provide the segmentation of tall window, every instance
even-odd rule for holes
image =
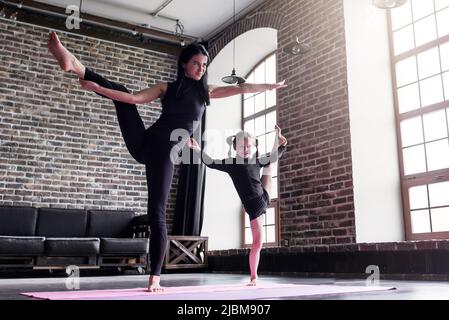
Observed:
[[[398,141],[400,147],[401,177],[406,234],[406,240],[442,238],[449,238],[449,0],[409,0],[405,5],[392,10],[389,15],[395,92],[395,104],[397,117]]]
[[[259,142],[259,156],[271,152],[275,137],[275,132],[274,127],[277,122],[276,91],[272,90],[255,94],[243,94],[243,113],[242,125],[244,130],[256,136]],[[278,167],[276,162],[273,166],[273,172],[271,202],[264,216],[263,229],[263,242],[265,246],[270,245],[277,245],[279,236],[278,189],[277,177]],[[276,54],[270,54],[267,58],[263,59],[249,74],[246,78],[248,83],[276,83]],[[249,219],[247,213],[243,214],[244,220],[243,245],[248,247],[252,242],[252,238]]]

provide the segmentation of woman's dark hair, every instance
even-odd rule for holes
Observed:
[[[201,54],[207,56],[207,65],[209,65],[210,59],[209,53],[204,46],[198,43],[192,43],[185,47],[182,51],[179,57],[177,67],[177,91],[181,87],[182,83],[185,78],[185,73],[184,69],[183,64],[187,64],[194,55]],[[207,68],[202,78],[198,82],[199,86],[198,87],[200,95],[206,105],[210,105],[210,101],[208,85],[207,78]]]
[[[232,146],[236,151],[236,146],[237,140],[245,139],[245,138],[253,141],[255,145],[256,149],[256,158],[260,157],[259,156],[258,146],[259,140],[253,136],[253,135],[245,131],[241,131],[236,134],[227,138],[226,140],[229,145],[229,147],[228,156],[231,157]]]

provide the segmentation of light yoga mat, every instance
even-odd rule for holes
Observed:
[[[193,286],[177,287],[165,287],[165,291],[158,293],[147,292],[145,288],[121,289],[95,290],[80,290],[45,292],[34,292],[20,293],[22,295],[40,299],[55,300],[243,300],[266,299],[276,299],[284,297],[300,297],[371,292],[391,290],[396,289],[392,287],[370,286],[323,285],[280,284],[270,283],[261,283],[254,287],[247,286],[244,284]]]

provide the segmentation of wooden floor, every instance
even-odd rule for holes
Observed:
[[[412,300],[416,299],[423,300],[449,300],[449,282],[433,281],[402,281],[380,280],[378,285],[394,287],[398,290],[367,293],[340,294],[308,297],[293,297],[283,298],[283,300],[329,300]],[[58,291],[67,290],[65,274],[50,274],[41,272],[40,275],[33,274],[29,275],[0,274],[0,300],[26,300],[33,299],[20,295],[21,292],[50,291]],[[239,274],[197,273],[179,273],[175,274],[163,274],[161,284],[168,287],[236,284],[245,284],[248,280],[248,276]],[[91,274],[85,275],[81,274],[79,285],[79,290],[108,289],[147,287],[148,275],[105,275]],[[365,280],[357,279],[309,278],[270,276],[260,276],[260,281],[279,283],[312,284],[355,285],[365,285]]]

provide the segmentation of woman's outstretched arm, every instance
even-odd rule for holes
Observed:
[[[93,82],[80,79],[80,82],[83,88],[87,90],[92,91],[107,97],[113,100],[119,101],[131,104],[140,104],[152,102],[158,98],[162,99],[167,89],[167,84],[163,83],[159,83],[149,88],[143,90],[136,93],[129,93],[113,89],[105,88]]]
[[[237,85],[223,86],[219,86],[209,85],[209,92],[210,98],[222,98],[240,94],[253,93],[261,92],[281,88],[286,87],[285,81],[272,84],[262,84],[244,83]]]

